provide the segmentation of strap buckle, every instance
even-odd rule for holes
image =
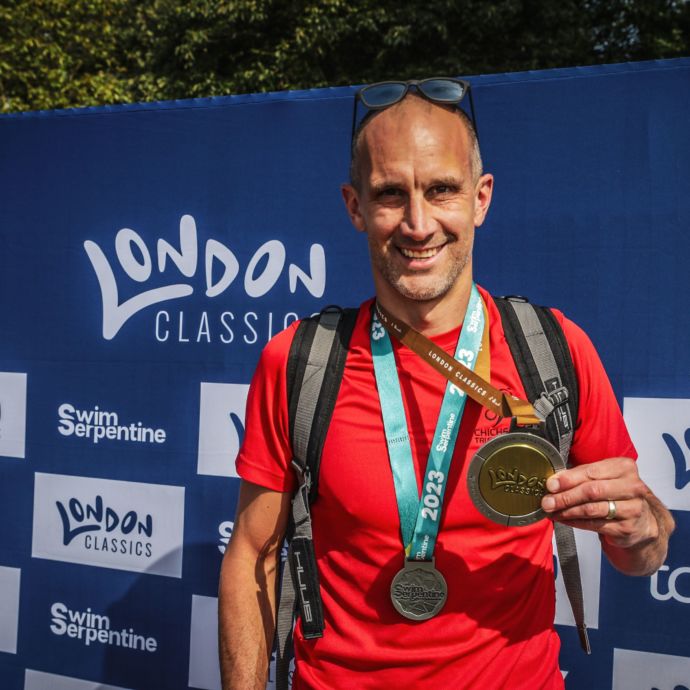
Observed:
[[[538,399],[533,402],[533,406],[536,412],[545,419],[557,408],[567,403],[569,396],[568,390],[564,385],[547,392],[543,391]]]
[[[308,492],[311,487],[311,474],[308,467],[304,464],[298,459],[293,457],[291,464],[297,475],[301,486],[306,485]]]

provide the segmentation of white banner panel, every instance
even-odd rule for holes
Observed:
[[[245,384],[226,384],[201,382],[198,454],[198,465],[197,470],[199,474],[232,477],[238,477],[235,468],[235,461],[243,437],[246,403],[249,386]]]
[[[0,651],[14,654],[17,650],[17,641],[21,569],[0,566]]]
[[[128,690],[118,686],[107,685],[102,683],[83,680],[75,678],[26,669],[25,678],[24,690]]]
[[[184,517],[184,487],[48,474],[35,473],[32,557],[181,578]]]
[[[624,398],[624,417],[631,436],[639,455],[638,465],[641,477],[669,509],[690,511],[690,399],[640,398]]]
[[[27,373],[0,372],[0,457],[25,458],[27,383]]]
[[[690,683],[690,658],[670,655],[621,649],[614,649],[612,690],[686,690]]]
[[[196,595],[192,595],[192,601],[189,666],[189,687],[204,690],[221,690],[221,685],[218,650],[218,598]]]

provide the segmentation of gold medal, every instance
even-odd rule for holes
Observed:
[[[558,450],[547,440],[534,434],[523,432],[510,432],[493,439],[481,447],[471,461],[468,473],[468,489],[475,506],[484,516],[500,524],[508,526],[522,526],[531,524],[547,516],[541,508],[541,499],[547,493],[546,480],[557,471],[566,468]]]

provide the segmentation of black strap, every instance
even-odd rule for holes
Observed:
[[[540,397],[545,388],[549,392],[555,388],[556,382],[542,381],[523,331],[514,311],[510,306],[509,301],[517,301],[528,302],[524,297],[493,297],[501,316],[504,333],[529,401],[533,402]],[[567,404],[570,409],[572,424],[576,423],[579,406],[578,386],[573,362],[563,330],[550,309],[536,305],[532,305],[538,317],[553,353],[562,383],[567,388],[568,396]],[[563,423],[558,414],[553,414],[546,420],[546,436],[558,448],[559,431],[556,425]]]
[[[294,438],[294,429],[297,406],[299,399],[300,386],[303,378],[317,325],[318,316],[302,319],[298,325],[291,346],[288,357],[286,375],[287,379],[288,415],[290,439]]]
[[[331,313],[335,310],[342,312],[330,353],[312,424],[312,429],[307,450],[306,467],[311,480],[310,503],[315,501],[318,491],[318,482],[322,451],[342,379],[349,346],[358,312],[358,308],[347,308],[331,307],[327,307],[318,315],[304,319],[299,324],[289,352],[287,367],[287,382],[289,425],[291,437],[294,437],[294,425],[301,381],[304,375],[318,321],[323,313]]]
[[[496,298],[495,302],[501,315],[504,333],[529,400],[547,410],[545,430],[547,438],[556,446],[567,464],[578,412],[578,386],[574,367],[565,335],[550,309],[529,304],[525,298]],[[582,648],[587,654],[591,653],[585,620],[585,611],[578,556],[573,528],[556,521],[554,528],[557,548],[566,590],[572,609]]]
[[[327,307],[318,315],[303,319],[297,327],[288,356],[286,376],[287,386],[289,431],[293,450],[292,464],[298,479],[299,487],[292,499],[292,508],[286,535],[289,545],[287,560],[283,568],[276,620],[276,681],[278,690],[287,690],[295,612],[299,610],[304,638],[311,639],[322,637],[324,629],[323,608],[311,526],[310,504],[316,499],[321,453],[341,382],[350,341],[358,310]]]
[[[558,367],[561,380],[568,392],[568,404],[570,408],[573,430],[577,429],[577,423],[579,411],[579,391],[576,374],[569,347],[562,329],[551,309],[533,305],[549,342]],[[556,421],[560,424],[560,417],[556,416]],[[547,392],[549,389],[549,382],[546,382]]]

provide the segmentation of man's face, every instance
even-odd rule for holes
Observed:
[[[409,97],[378,115],[364,128],[360,171],[361,187],[358,191],[348,184],[343,187],[343,195],[352,221],[357,229],[367,234],[377,295],[391,306],[394,301],[405,300],[423,301],[438,300],[471,282],[471,257],[475,227],[481,225],[488,209],[493,181],[489,174],[473,180],[469,153],[470,139],[464,124],[457,114],[416,97]]]

